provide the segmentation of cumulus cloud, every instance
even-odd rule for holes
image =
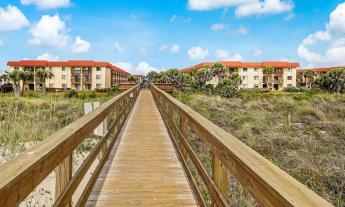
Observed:
[[[238,53],[232,54],[228,51],[226,50],[217,50],[215,54],[215,56],[218,60],[225,61],[243,61],[243,60],[242,56]]]
[[[136,66],[131,63],[127,62],[118,62],[113,64],[131,73],[132,74],[139,74],[146,75],[148,72],[153,71],[158,71],[160,70],[156,67],[152,66],[148,63],[149,62],[143,61]]]
[[[37,46],[43,46],[53,48],[57,48],[62,49],[69,48],[72,52],[76,53],[80,53],[88,51],[92,45],[88,41],[84,40],[79,36],[75,38],[74,42],[70,43],[70,37],[68,34],[68,30],[66,27],[65,23],[57,13],[56,15],[52,16],[47,15],[43,15],[38,23],[35,24],[29,31],[32,36],[29,40],[29,44]]]
[[[74,43],[71,45],[71,49],[73,53],[83,53],[89,51],[90,47],[91,47],[91,45],[88,41],[84,40],[79,36],[77,36]]]
[[[175,54],[179,52],[180,50],[180,45],[176,44],[164,44],[166,45],[162,45],[160,48],[160,51],[168,51],[172,54]]]
[[[39,9],[50,9],[55,8],[66,7],[70,6],[71,3],[70,0],[21,0],[21,3],[25,5],[35,4]]]
[[[67,34],[67,33],[64,21],[61,20],[59,15],[57,14],[53,16],[45,15],[43,15],[38,23],[33,26],[30,30],[32,37],[29,41],[30,44],[35,45],[53,47],[62,48],[66,46],[70,37]]]
[[[46,52],[47,53],[42,53],[44,54],[40,55],[35,59],[38,60],[44,60],[51,61],[55,61],[59,60],[59,56],[55,56],[51,54]]]
[[[316,32],[311,34],[304,38],[300,45],[298,46],[297,50],[299,57],[305,60],[310,64],[315,65],[341,65],[345,64],[345,3],[342,3],[337,6],[335,10],[331,12],[329,21],[326,25],[325,29]],[[326,45],[326,48],[323,46]]]
[[[256,15],[268,15],[281,13],[286,12],[290,12],[293,10],[294,6],[293,2],[289,0],[189,0],[188,5],[191,10],[196,10],[200,11],[216,9],[220,8],[235,7],[235,13],[237,17],[240,17]]]
[[[31,24],[30,23],[26,17],[16,6],[9,5],[5,8],[1,8],[0,6],[0,31],[7,31],[20,29],[23,27],[29,26]]]
[[[211,30],[216,31],[220,31],[224,29],[225,25],[220,23],[216,23],[212,25],[211,24],[211,28],[210,26]]]
[[[209,54],[209,50],[207,49],[205,49],[199,46],[195,47],[193,47],[188,50],[188,55],[189,59],[193,60],[197,60],[206,58]]]

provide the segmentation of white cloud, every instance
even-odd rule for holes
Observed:
[[[23,27],[29,26],[31,24],[30,23],[26,17],[16,6],[9,5],[5,8],[1,8],[0,6],[0,31],[7,31],[20,29]]]
[[[113,64],[131,73],[132,74],[141,74],[146,75],[148,72],[153,71],[158,71],[160,70],[156,67],[152,66],[148,63],[149,62],[143,61],[136,66],[135,67],[132,63],[126,62],[118,62]]]
[[[247,34],[249,30],[248,27],[242,26],[244,25],[242,25],[238,28],[237,33],[241,35],[246,35]]]
[[[59,60],[59,56],[55,56],[49,53],[43,53],[45,54],[40,55],[35,59],[38,60],[44,60],[51,61],[55,61]]]
[[[195,47],[193,47],[188,50],[188,55],[189,59],[194,60],[202,59],[206,58],[209,54],[209,50],[207,49],[205,49],[199,46]]]
[[[243,61],[243,60],[242,56],[238,53],[232,54],[228,51],[226,50],[217,50],[215,54],[215,56],[218,60],[225,61]]]
[[[91,47],[91,45],[88,41],[84,40],[79,36],[77,36],[74,43],[71,45],[71,49],[73,53],[83,53],[89,51],[90,47]]]
[[[50,9],[55,8],[66,7],[70,6],[71,3],[70,0],[21,0],[21,3],[25,5],[35,4],[39,9]]]
[[[52,16],[47,15],[43,15],[38,23],[35,24],[29,31],[32,36],[29,40],[29,44],[38,46],[42,46],[54,48],[58,48],[62,49],[69,48],[74,53],[81,53],[86,52],[90,49],[91,45],[89,42],[83,39],[79,35],[75,38],[74,42],[70,43],[70,37],[68,34],[68,30],[65,25],[65,23],[57,13],[56,15]]]
[[[302,42],[297,49],[300,58],[307,60],[308,64],[317,65],[345,65],[345,3],[343,3],[338,5],[334,11],[330,15],[330,20],[326,25],[325,30],[318,31],[314,33],[307,36]]]
[[[151,71],[158,71],[158,69],[156,67],[152,66],[148,63],[144,61],[143,61],[141,62],[140,62],[138,66],[136,68],[136,74],[146,74]]]
[[[211,24],[211,28],[210,26],[211,30],[216,31],[220,31],[224,29],[225,25],[220,23],[216,23],[212,25]]]
[[[236,16],[240,17],[247,16],[265,14],[276,14],[286,12],[290,12],[294,7],[293,1],[288,0],[189,0],[188,3],[190,10],[196,10],[200,11],[216,9],[220,8],[235,7]]]
[[[255,49],[253,52],[253,55],[256,57],[258,57],[262,55],[263,53],[263,51],[259,49]]]
[[[59,15],[57,14],[53,16],[46,15],[42,16],[39,22],[33,26],[30,30],[32,37],[29,41],[30,44],[35,45],[52,47],[61,48],[65,47],[68,43],[69,37],[66,33],[67,33],[64,21],[61,20]]]
[[[132,64],[128,62],[119,62],[112,64],[114,65],[131,73],[134,74],[133,71],[134,73],[134,68]]]
[[[176,44],[171,44],[173,45],[167,44],[163,45],[162,45],[159,50],[162,51],[168,51],[172,54],[175,54],[179,52],[180,50],[180,45]]]
[[[125,53],[127,50],[127,46],[125,45],[120,44],[122,43],[116,42],[115,44],[115,48],[118,53]]]
[[[291,12],[283,19],[287,21],[288,21],[294,18],[295,16],[295,14]]]

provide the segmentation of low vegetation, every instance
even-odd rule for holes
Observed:
[[[26,92],[24,96],[20,97],[16,97],[12,94],[0,94],[0,154],[0,165],[36,143],[42,140],[54,132],[60,129],[84,115],[84,103],[97,101],[104,102],[117,93],[112,91],[105,93],[68,91],[63,93],[49,93],[45,95],[35,92]]]
[[[174,96],[216,124],[232,134],[301,182],[338,207],[345,206],[345,94],[311,93],[300,93],[270,92],[254,90],[241,91],[235,98],[222,98],[218,96],[208,96],[202,93],[186,92],[176,92]],[[253,206],[252,201],[246,195],[230,189],[234,194],[229,200],[234,206]],[[200,156],[207,167],[210,161],[207,154]],[[196,152],[206,152],[201,149]]]

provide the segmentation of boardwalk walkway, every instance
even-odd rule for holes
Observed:
[[[143,90],[139,96],[132,113],[124,130],[118,147],[113,149],[99,177],[89,198],[86,206],[189,206],[196,206],[196,202],[193,194],[174,149],[163,121],[149,90]]]

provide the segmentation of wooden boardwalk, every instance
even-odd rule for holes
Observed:
[[[113,149],[91,193],[86,206],[197,206],[194,196],[174,149],[163,121],[154,101],[150,90],[143,90],[140,94],[125,128],[118,146]]]

